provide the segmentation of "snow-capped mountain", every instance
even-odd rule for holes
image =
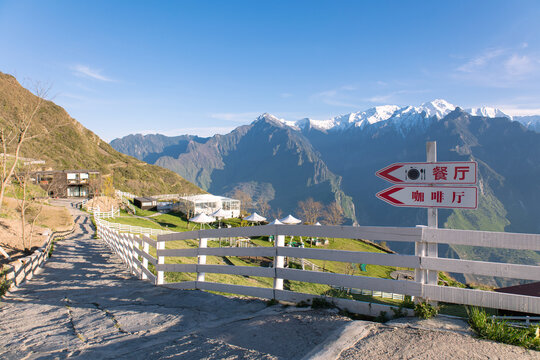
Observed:
[[[500,117],[506,117],[512,120],[512,116],[509,115],[505,113],[499,109],[490,107],[480,107],[478,108],[472,108],[464,109],[464,112],[465,111],[472,115],[477,116],[482,116],[491,118]]]
[[[338,116],[325,120],[319,120],[308,118],[295,121],[290,121],[278,118],[269,114],[263,114],[263,116],[270,116],[281,123],[297,130],[307,129],[312,128],[326,132],[331,131],[342,131],[353,127],[362,129],[368,126],[377,124],[377,126],[395,126],[403,134],[408,133],[411,129],[420,127],[424,128],[433,120],[439,120],[443,118],[448,114],[456,109],[456,106],[443,99],[437,99],[418,106],[408,106],[402,107],[395,105],[391,105],[377,106],[363,111],[350,113]],[[512,120],[513,117],[496,108],[488,107],[476,107],[463,110],[472,115],[492,118],[499,117],[505,117]]]

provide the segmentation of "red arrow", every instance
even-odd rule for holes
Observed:
[[[403,187],[395,186],[397,187],[392,187],[382,191],[376,194],[376,198],[377,197],[391,204],[394,204],[403,205],[403,202],[400,201],[390,196],[390,195],[403,189],[405,188]]]
[[[405,182],[404,181],[393,176],[390,173],[402,167],[404,165],[397,164],[393,164],[377,172],[376,171],[376,175],[382,178],[391,182],[398,183],[400,183]]]

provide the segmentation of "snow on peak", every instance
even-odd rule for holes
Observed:
[[[298,130],[299,128],[296,126],[295,121],[288,121],[284,119],[280,118],[268,113],[264,113],[258,117],[255,121],[255,122],[262,121],[267,121],[271,122],[285,125],[294,128]]]
[[[456,106],[443,99],[436,99],[418,106],[406,106],[402,107],[394,105],[388,105],[378,106],[362,111],[349,113],[324,120],[319,120],[308,118],[295,121],[288,121],[284,119],[280,119],[270,114],[266,113],[259,116],[258,120],[262,118],[279,123],[297,130],[312,128],[325,131],[330,131],[345,130],[353,127],[362,128],[377,124],[381,126],[386,126],[391,125],[396,127],[400,132],[404,134],[416,127],[427,127],[431,121],[441,119],[456,109]],[[498,117],[506,117],[512,120],[512,117],[506,114],[499,109],[486,107],[464,109],[464,111],[475,116],[482,116],[491,118]]]
[[[344,115],[333,118],[334,123],[344,128],[350,125],[358,127],[363,127],[369,124],[370,125],[382,121],[389,119],[400,107],[393,105],[386,105],[384,106],[378,106],[361,112],[357,112]]]
[[[447,115],[449,113],[453,111],[456,107],[445,100],[441,99],[436,99],[432,101],[423,104],[418,108],[424,111],[429,118],[434,116],[440,119]]]
[[[465,111],[474,116],[480,116],[492,118],[499,117],[506,117],[510,119],[512,119],[512,117],[503,112],[499,109],[490,107],[477,107],[475,108],[471,108],[465,109]]]
[[[327,120],[318,120],[307,118],[299,120],[294,124],[299,128],[313,127],[322,130],[341,129],[345,129],[352,126],[361,127],[389,119],[399,107],[394,105],[386,105],[384,106],[378,106],[364,111],[351,113],[337,116]]]

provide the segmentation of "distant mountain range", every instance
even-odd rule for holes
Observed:
[[[496,109],[490,108],[461,109],[443,100],[435,100],[417,107],[379,106],[368,110],[335,117],[327,120],[302,119],[294,122],[276,118],[269,114],[260,115],[252,124],[239,127],[228,134],[202,138],[187,135],[172,138],[161,135],[130,135],[110,142],[115,149],[149,162],[172,170],[211,193],[228,194],[239,188],[254,196],[267,199],[272,208],[294,213],[298,202],[311,197],[326,204],[336,200],[342,204],[349,222],[357,221],[360,225],[413,226],[426,223],[426,210],[394,208],[376,199],[374,194],[390,185],[374,175],[375,171],[393,162],[408,161],[425,161],[425,141],[437,141],[439,161],[459,161],[474,160],[479,163],[479,178],[480,198],[478,210],[440,210],[439,225],[453,228],[540,233],[540,180],[540,135],[537,131],[540,117],[511,117]],[[535,252],[506,252],[499,250],[462,247],[440,249],[449,256],[497,261],[518,257],[521,263],[540,264],[540,255]],[[413,249],[402,244],[392,244],[394,250],[411,253]],[[489,282],[494,280],[476,277],[467,280]],[[499,284],[510,283],[497,278]]]

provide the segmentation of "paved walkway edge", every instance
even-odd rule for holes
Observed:
[[[343,328],[335,330],[334,332],[329,335],[325,342],[320,344],[301,359],[304,360],[324,360],[337,359],[343,351],[355,345],[360,340],[367,336],[371,330],[377,326],[372,322],[357,320],[345,325]]]

